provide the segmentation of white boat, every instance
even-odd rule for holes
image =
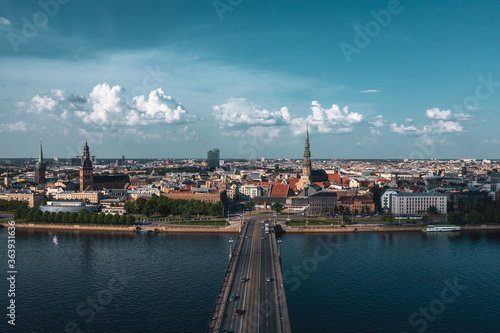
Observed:
[[[54,236],[53,238],[53,242],[57,247],[58,243],[58,239],[57,236]]]
[[[441,226],[428,225],[428,226],[423,228],[422,231],[425,232],[438,232],[457,231],[461,231],[461,227],[460,226],[450,225],[439,225]]]
[[[148,233],[153,231],[150,229],[142,229],[141,232],[144,233]]]
[[[232,238],[228,241],[231,243],[235,242],[234,241]]]

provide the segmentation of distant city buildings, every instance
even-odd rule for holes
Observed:
[[[219,167],[220,159],[220,149],[216,148],[215,149],[209,150],[207,153],[207,164],[209,169],[213,170]]]
[[[28,191],[19,191],[17,192],[0,192],[0,199],[3,200],[9,201],[14,200],[19,201],[23,201],[28,203],[28,207],[31,208],[35,207],[36,204],[44,199],[44,194]]]
[[[90,146],[85,142],[82,157],[75,157],[79,162],[77,167],[73,166],[74,159],[56,159],[48,165],[44,159],[41,141],[38,159],[0,161],[0,199],[26,201],[30,207],[34,207],[45,198],[55,202],[81,202],[85,204],[98,204],[109,213],[123,214],[123,203],[141,198],[148,200],[156,196],[165,196],[172,199],[199,200],[213,203],[230,201],[232,207],[243,201],[253,200],[257,209],[268,209],[272,203],[279,203],[291,211],[306,211],[309,216],[331,216],[339,213],[340,205],[344,214],[364,214],[378,212],[392,213],[398,216],[419,216],[425,214],[430,206],[435,206],[439,215],[461,210],[466,214],[474,209],[482,213],[492,204],[500,207],[500,160],[394,160],[369,160],[365,161],[333,160],[312,160],[309,134],[306,128],[303,159],[275,159],[263,158],[248,160],[225,160],[225,168],[220,167],[220,149],[213,149],[207,152],[207,159],[158,159],[126,160],[122,157],[96,160],[90,153]],[[52,204],[51,210],[57,210],[58,204]]]

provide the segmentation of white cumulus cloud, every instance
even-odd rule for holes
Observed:
[[[6,19],[7,18],[0,17],[0,25],[11,25],[11,24],[10,20]]]
[[[30,127],[26,122],[22,121],[19,121],[15,123],[0,124],[0,133],[5,132],[26,132]]]
[[[323,108],[318,101],[312,101],[311,106],[312,114],[304,118],[296,118],[292,120],[292,129],[294,134],[303,134],[305,131],[305,123],[309,124],[310,128],[316,129],[320,133],[348,133],[353,131],[353,125],[361,123],[364,118],[362,114],[355,112],[350,112],[348,106],[341,109],[338,105],[333,104],[331,108],[327,109]]]
[[[194,116],[189,115],[183,106],[175,101],[172,97],[165,94],[161,88],[157,89],[158,90],[151,91],[147,99],[142,95],[134,98],[134,104],[140,113],[140,119],[138,123],[142,125],[146,125],[153,122],[177,123],[190,121],[194,120]],[[136,123],[128,123],[131,125],[136,125]],[[134,116],[138,115],[134,112]],[[137,122],[137,118],[133,120]]]
[[[468,120],[472,119],[472,116],[462,113],[454,113],[450,110],[441,110],[438,108],[433,108],[426,111],[426,116],[431,119],[450,120],[448,119],[464,120]]]
[[[391,123],[390,127],[393,132],[400,134],[414,134],[418,135],[423,134],[427,134],[429,135],[443,133],[459,133],[463,131],[463,126],[457,122],[451,121],[447,121],[439,120],[437,123],[433,122],[429,125],[424,125],[423,127],[419,128],[413,125],[406,126],[402,124],[399,125],[395,123]]]
[[[291,120],[291,116],[288,108],[284,107],[276,111],[270,111],[262,108],[258,105],[252,103],[243,98],[231,98],[224,104],[213,106],[213,115],[218,122],[220,128],[227,129],[248,129],[249,127],[260,126],[276,126],[289,124]]]
[[[213,106],[213,112],[214,118],[218,121],[219,127],[226,130],[222,135],[236,135],[244,133],[253,136],[260,136],[266,131],[266,136],[273,137],[278,137],[285,128],[294,135],[301,135],[305,133],[307,123],[311,132],[328,133],[347,133],[352,132],[353,126],[360,123],[363,119],[363,115],[356,112],[350,112],[347,106],[341,109],[338,105],[333,104],[331,108],[325,108],[317,101],[312,101],[311,106],[311,113],[304,117],[298,117],[292,114],[289,109],[285,106],[278,110],[274,111],[270,111],[248,101],[244,98],[231,98],[224,104]]]

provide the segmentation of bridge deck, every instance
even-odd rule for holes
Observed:
[[[207,332],[291,332],[290,327],[279,258],[275,234],[271,229],[271,233],[267,234],[260,221],[253,217],[246,224],[241,233],[221,288]],[[233,301],[228,300],[232,293],[237,298]],[[235,315],[237,309],[241,310],[242,316]]]

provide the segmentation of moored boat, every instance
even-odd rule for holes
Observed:
[[[457,231],[461,231],[461,227],[460,226],[450,225],[441,225],[437,226],[433,225],[428,225],[421,230],[424,232],[438,232]]]

